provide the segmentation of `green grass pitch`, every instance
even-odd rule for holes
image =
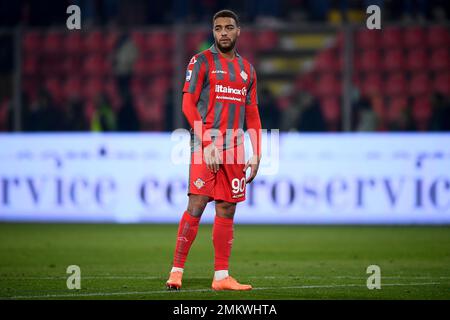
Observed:
[[[253,284],[254,290],[247,292],[215,292],[210,289],[213,272],[213,249],[211,237],[211,225],[201,224],[185,268],[182,291],[177,292],[167,291],[164,285],[170,269],[178,225],[44,224],[17,224],[1,223],[0,228],[0,299],[242,299],[450,299],[450,227],[388,226],[311,226],[235,225],[235,238],[230,264],[230,271],[240,282]],[[78,265],[81,269],[81,290],[68,290],[66,286],[67,277],[66,270],[69,265]],[[366,270],[369,265],[378,265],[381,269],[381,290],[369,290],[366,285],[367,277]]]

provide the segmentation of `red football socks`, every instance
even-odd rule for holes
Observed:
[[[191,246],[196,237],[198,229],[200,218],[191,216],[186,210],[183,215],[179,224],[176,246],[174,255],[173,266],[179,268],[184,268],[184,265]]]
[[[215,261],[214,266],[215,270],[228,270],[229,263],[229,259],[231,252],[233,237],[233,219],[229,219],[216,216],[214,222],[212,235],[215,253]]]

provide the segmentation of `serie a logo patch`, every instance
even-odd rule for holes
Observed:
[[[191,79],[192,74],[192,70],[187,70],[186,75],[186,81],[190,81]]]

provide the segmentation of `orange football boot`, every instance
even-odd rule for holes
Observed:
[[[212,285],[212,289],[215,290],[251,290],[253,286],[246,284],[241,284],[236,281],[233,277],[229,276],[224,279],[220,280],[213,280]]]
[[[166,283],[166,286],[168,290],[180,290],[182,285],[182,280],[183,272],[177,271],[170,273],[170,276]]]

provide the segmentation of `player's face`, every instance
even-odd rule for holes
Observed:
[[[225,17],[219,17],[214,21],[213,32],[215,40],[215,44],[220,51],[224,53],[228,52],[234,49],[237,39],[240,34],[240,28],[236,26],[236,22],[233,18]]]

